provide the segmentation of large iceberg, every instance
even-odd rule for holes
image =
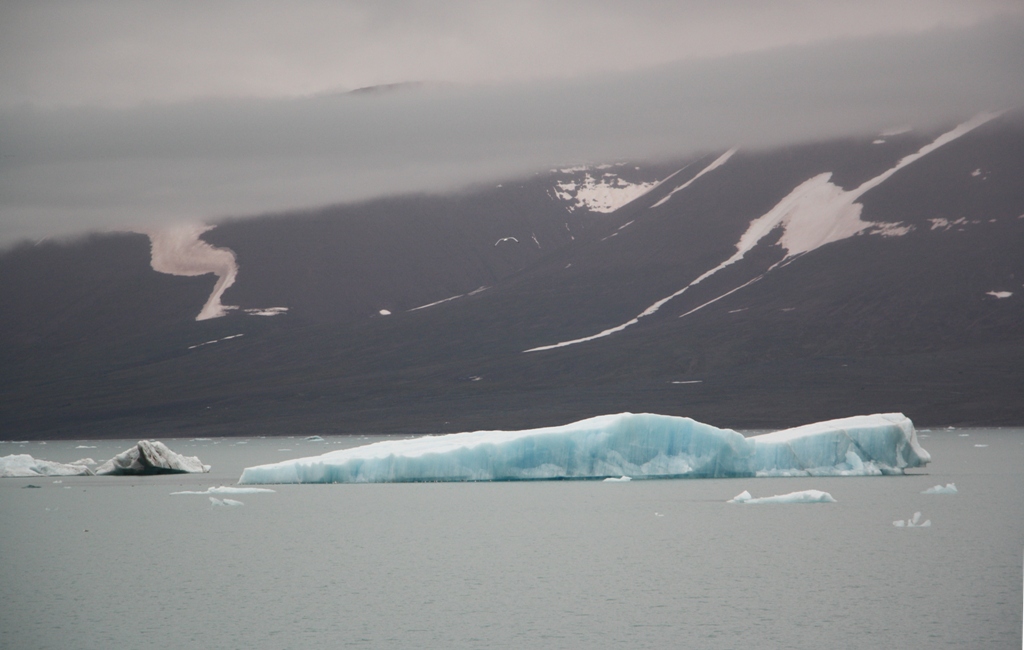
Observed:
[[[95,473],[99,475],[140,475],[174,473],[198,473],[209,472],[211,466],[203,464],[197,457],[186,457],[171,450],[161,442],[144,440],[112,458],[96,468]]]
[[[93,471],[81,460],[74,463],[62,463],[37,459],[28,454],[13,454],[0,458],[0,477],[25,477],[93,475]]]
[[[309,457],[246,468],[239,479],[241,484],[410,482],[423,481],[501,481],[505,480],[634,478],[875,475],[903,473],[906,468],[927,465],[931,456],[919,445],[912,422],[902,414],[878,414],[827,421],[749,438],[729,429],[721,429],[683,417],[624,413],[596,417],[561,426],[515,431],[481,431],[380,442]]]

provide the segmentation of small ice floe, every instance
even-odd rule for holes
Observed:
[[[944,486],[937,485],[922,491],[922,494],[957,494],[958,491],[954,483],[949,483]]]
[[[628,476],[622,476],[617,478],[615,477],[610,477],[603,479],[603,482],[627,482],[633,480]]]
[[[233,487],[235,486],[219,486],[217,487],[211,487],[203,491],[184,491],[172,492],[171,495],[198,495],[221,494],[245,494],[268,493],[274,493],[277,491],[267,488]]]
[[[986,292],[985,294],[993,297],[997,299],[1003,299],[1011,297],[1013,293],[1009,291],[998,291],[994,290]]]
[[[811,489],[767,497],[755,498],[746,490],[727,502],[728,503],[755,504],[796,503],[835,503],[836,501],[829,493]]]
[[[979,448],[984,448],[990,446],[987,444],[975,444],[974,447]]]
[[[245,503],[232,499],[220,499],[211,496],[209,499],[213,507],[234,506],[241,506]]]
[[[897,520],[893,521],[893,526],[899,528],[928,527],[932,526],[930,519],[922,522],[920,520],[922,515],[921,512],[915,512],[912,518],[907,520]]]
[[[56,484],[60,484],[64,481],[60,480],[54,480],[53,483]]]
[[[94,473],[81,462],[67,464],[35,458],[28,454],[13,454],[0,458],[0,477],[24,477],[57,476],[90,475]]]
[[[656,512],[655,511],[654,516],[659,517],[663,517],[666,515]]]
[[[93,449],[97,448],[96,446],[92,445],[79,445],[75,447],[77,448],[75,449]]]
[[[391,315],[391,311],[387,309],[382,309],[378,311],[379,315],[384,316]]]
[[[313,435],[304,438],[304,441],[315,442],[324,442],[324,440],[321,436],[317,435]]]

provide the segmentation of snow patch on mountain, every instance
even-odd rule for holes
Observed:
[[[567,209],[571,212],[579,208],[587,209],[592,212],[611,213],[646,193],[657,185],[653,182],[632,183],[612,173],[607,172],[600,176],[593,176],[590,172],[586,172],[582,181],[572,180],[557,182],[554,189],[555,197],[569,203]]]
[[[235,282],[238,270],[234,252],[229,249],[215,247],[200,239],[201,235],[214,227],[203,224],[192,223],[175,225],[145,232],[151,240],[151,266],[156,272],[181,276],[198,276],[212,273],[217,276],[217,281],[211,294],[195,320],[200,321],[224,316],[231,307],[224,306],[220,301],[224,291]]]
[[[288,307],[271,307],[269,308],[261,308],[245,309],[244,312],[251,316],[264,316],[266,317],[282,315],[287,313],[289,309]]]
[[[741,260],[768,235],[780,229],[782,233],[777,245],[785,251],[784,257],[759,275],[721,295],[681,315],[685,317],[725,297],[762,279],[766,274],[804,254],[826,245],[863,233],[896,236],[908,233],[912,227],[898,223],[870,222],[861,219],[863,205],[858,201],[864,194],[880,185],[898,171],[926,155],[996,117],[1000,113],[981,113],[940,136],[914,153],[901,158],[896,165],[852,190],[845,190],[831,182],[832,172],[826,172],[813,177],[796,187],[770,211],[752,221],[737,243],[735,253],[676,292],[658,301],[629,321],[590,336],[528,349],[523,352],[544,351],[590,341],[622,331],[656,312],[668,302],[725,268]],[[709,169],[719,163],[715,161]]]
[[[737,150],[737,148],[732,148],[723,154],[688,181],[682,185],[675,188],[667,195],[650,207],[654,209],[666,203],[674,194],[687,188],[695,181],[707,173],[725,164]],[[669,180],[666,177],[665,181]]]

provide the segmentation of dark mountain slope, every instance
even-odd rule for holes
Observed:
[[[670,165],[543,173],[522,181],[451,196],[395,198],[299,215],[282,215],[225,223],[203,237],[236,252],[239,278],[223,301],[245,307],[288,306],[288,315],[257,319],[234,311],[223,318],[194,322],[213,280],[160,275],[146,267],[145,240],[137,236],[99,237],[70,246],[21,248],[0,256],[0,291],[12,308],[3,321],[3,371],[0,424],[7,437],[423,432],[537,426],[625,410],[686,415],[726,427],[774,427],[865,412],[903,410],[920,425],[1024,424],[1024,128],[1018,115],[991,121],[914,161],[859,197],[861,221],[887,223],[786,259],[783,228],[772,229],[740,259],[706,276],[731,257],[749,225],[818,174],[830,171],[836,197],[883,173],[939,135],[907,133],[874,145],[870,140],[834,142],[761,152],[739,152],[665,201],[666,196],[710,164],[721,152]],[[678,175],[613,213],[594,213],[575,203],[585,179],[608,173],[635,183],[660,180],[688,164]],[[590,336],[627,323],[623,330],[590,341],[534,352],[524,350]],[[684,288],[689,288],[631,325],[631,319]],[[414,311],[409,309],[457,295],[461,298]]]

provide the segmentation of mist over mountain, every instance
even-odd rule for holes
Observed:
[[[715,147],[670,161],[622,160],[521,174],[456,192],[413,193],[311,210],[220,221],[208,229],[153,228],[146,234],[112,233],[75,241],[20,244],[0,255],[0,425],[6,438],[453,431],[552,425],[596,414],[626,411],[684,415],[723,426],[755,428],[784,426],[866,412],[903,411],[920,426],[1018,424],[1024,420],[1024,184],[1024,118],[1015,112],[979,115],[927,129],[903,129],[766,149]]]

